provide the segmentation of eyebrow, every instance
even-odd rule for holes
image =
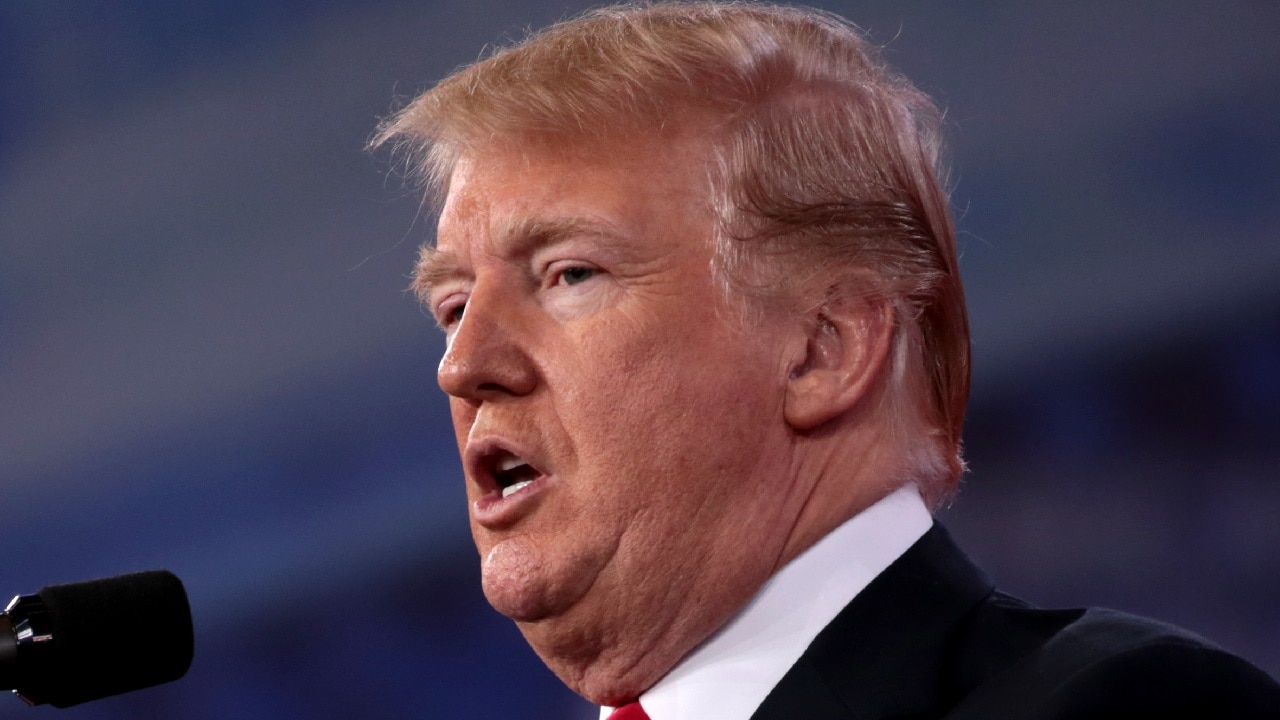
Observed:
[[[627,237],[614,224],[595,218],[575,216],[549,219],[520,218],[504,224],[497,233],[504,254],[514,257],[531,255],[536,249],[577,236],[595,236],[620,242]],[[425,244],[421,249],[411,288],[421,302],[426,303],[433,286],[450,279],[467,276],[470,272],[463,261],[456,253]]]
[[[462,261],[456,254],[446,250],[441,250],[431,245],[423,245],[420,250],[418,260],[415,266],[411,288],[420,302],[427,304],[432,286],[448,279],[465,275]]]

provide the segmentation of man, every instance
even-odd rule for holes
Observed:
[[[815,11],[753,5],[661,4],[603,10],[557,26],[450,76],[385,123],[375,143],[401,143],[441,203],[436,245],[423,250],[415,287],[448,336],[438,381],[450,398],[487,599],[513,620],[545,663],[576,692],[623,718],[1063,718],[1178,710],[1239,717],[1280,717],[1280,687],[1250,665],[1178,629],[1103,611],[1039,611],[997,592],[931,520],[930,509],[954,490],[963,469],[959,438],[968,389],[968,330],[947,199],[938,178],[937,114],[928,100],[881,63],[855,27]]]

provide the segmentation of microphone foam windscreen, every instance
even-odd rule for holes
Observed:
[[[59,708],[175,680],[185,674],[193,657],[193,630],[188,601],[181,581],[172,573],[162,570],[136,573],[87,582],[44,587],[38,594],[48,610],[53,644],[40,688],[18,689]]]

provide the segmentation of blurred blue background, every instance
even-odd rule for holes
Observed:
[[[195,614],[198,654],[188,677],[175,684],[59,712],[0,697],[0,718],[590,718],[594,711],[565,690],[482,599],[444,400],[433,380],[441,339],[405,289],[415,249],[433,230],[386,157],[361,150],[379,117],[491,44],[585,8],[581,2],[304,0],[8,0],[0,5],[0,591],[8,592],[162,566],[185,579]],[[1005,589],[1044,605],[1104,604],[1186,625],[1280,674],[1280,52],[1280,5],[1272,2],[960,2],[824,2],[870,30],[890,59],[946,108],[974,341],[975,381],[966,439],[972,471],[945,520]]]

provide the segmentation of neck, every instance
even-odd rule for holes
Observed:
[[[877,424],[834,430],[829,429],[799,439],[794,487],[797,491],[794,527],[775,566],[775,572],[847,520],[857,515],[904,484],[900,470],[899,454],[884,428]]]

